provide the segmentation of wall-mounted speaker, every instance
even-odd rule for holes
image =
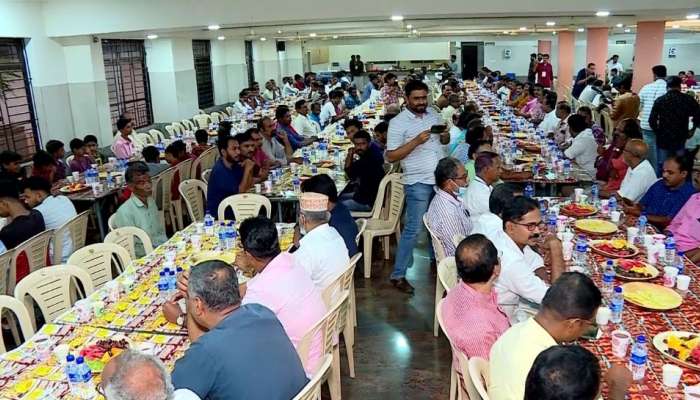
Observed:
[[[282,41],[278,41],[277,40],[276,45],[277,52],[282,52],[286,51],[286,48],[285,43],[287,42]]]

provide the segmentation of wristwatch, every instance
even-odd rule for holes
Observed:
[[[185,321],[185,317],[186,315],[187,314],[183,313],[179,315],[176,320],[177,325],[182,326],[184,326]]]

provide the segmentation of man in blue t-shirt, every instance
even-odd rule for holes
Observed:
[[[242,399],[288,400],[296,396],[308,381],[298,355],[280,322],[272,311],[259,304],[242,304],[236,272],[231,266],[221,261],[209,261],[198,264],[191,269],[187,286],[187,312],[178,318],[179,322],[185,320],[191,345],[183,357],[176,362],[172,375],[173,386],[176,390],[185,389],[192,391],[201,399],[220,399],[233,400]]]
[[[647,215],[648,221],[662,230],[667,226],[687,201],[695,192],[694,186],[688,179],[692,172],[692,159],[688,156],[680,156],[674,155],[667,158],[663,165],[662,178],[653,184],[638,203],[631,205],[623,205],[625,213],[629,215],[638,216],[643,212]]]
[[[219,204],[227,197],[235,194],[247,192],[253,186],[253,175],[255,164],[251,159],[240,160],[239,142],[235,137],[229,136],[221,136],[217,144],[220,156],[213,168],[209,178],[207,192],[207,211],[216,218]]]

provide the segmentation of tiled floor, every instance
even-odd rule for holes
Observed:
[[[449,345],[443,333],[436,339],[432,332],[434,313],[435,269],[431,267],[427,252],[417,248],[414,253],[414,266],[409,270],[407,278],[416,289],[413,296],[403,294],[392,287],[388,278],[393,266],[393,257],[388,261],[382,262],[379,242],[375,242],[374,260],[371,279],[364,279],[362,272],[362,260],[357,265],[355,276],[358,316],[358,326],[356,332],[355,357],[356,378],[351,379],[347,372],[347,361],[344,351],[341,351],[342,381],[343,399],[447,399],[449,395],[450,360],[451,354]]]

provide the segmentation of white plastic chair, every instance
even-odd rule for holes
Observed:
[[[10,249],[1,255],[0,253],[0,295],[12,295],[14,289],[14,285],[10,287],[9,283],[14,255],[14,249]]]
[[[181,122],[182,127],[183,125],[183,134],[185,130],[193,131],[196,130],[195,124],[190,120],[186,119],[184,119]]]
[[[175,218],[178,226],[173,229],[175,230],[180,230],[184,229],[183,215],[182,208],[182,200],[180,198],[171,201],[172,207],[172,211],[175,216]],[[192,159],[188,159],[179,163],[175,167],[179,176],[180,182],[190,179],[190,175],[192,163]]]
[[[47,230],[28,239],[14,248],[12,264],[10,270],[7,287],[7,291],[13,291],[15,287],[18,258],[25,253],[29,267],[29,274],[47,266],[47,261],[49,250],[49,246],[50,242],[53,237],[53,230]]]
[[[489,367],[489,362],[479,357],[472,357],[468,362],[468,369],[470,378],[472,383],[476,389],[481,400],[489,400],[487,389],[489,385],[490,378]],[[476,399],[479,400],[478,396]]]
[[[264,196],[256,194],[247,194],[238,194],[230,196],[221,201],[217,209],[218,220],[223,221],[225,218],[226,209],[230,207],[233,211],[235,221],[240,222],[248,218],[258,216],[260,212],[261,208],[265,208],[267,218],[271,217],[272,206],[270,200]]]
[[[154,144],[153,139],[150,134],[146,133],[134,133],[133,137],[136,143],[142,147],[146,147],[146,146]]]
[[[396,173],[394,174],[386,175],[382,180],[379,187],[377,198],[384,202],[385,192],[389,186],[390,194],[387,201],[383,205],[378,207],[375,203],[372,217],[367,221],[367,225],[364,234],[363,250],[364,258],[364,278],[370,278],[371,274],[372,251],[373,239],[376,237],[383,237],[384,241],[384,260],[389,259],[389,236],[395,234],[398,242],[400,235],[399,225],[404,203],[404,186],[401,180],[401,174]],[[386,208],[386,212],[382,213],[383,208]]]
[[[113,214],[108,218],[108,227],[110,231],[118,228],[116,225],[116,217],[117,213]]]
[[[357,234],[355,239],[357,244],[359,245],[359,242],[367,226],[367,220],[363,218],[359,218],[355,221],[358,229],[358,234]]]
[[[172,130],[176,133],[174,134],[178,134],[183,135],[186,129],[187,128],[183,124],[184,121],[188,120],[183,120],[183,122],[176,122],[178,121],[176,121],[171,124],[172,128]],[[170,139],[174,139],[174,135],[170,135]],[[190,124],[191,122],[188,121]]]
[[[150,238],[146,232],[137,227],[129,226],[131,227],[122,227],[111,230],[104,239],[104,243],[111,243],[120,246],[126,250],[131,258],[132,259],[136,259],[140,257],[136,255],[135,247],[135,240],[138,239],[141,243],[144,249],[145,255],[150,254],[154,249]]]
[[[212,123],[219,123],[221,120],[221,114],[218,112],[212,112],[210,115],[210,119]]]
[[[381,208],[385,201],[384,196],[387,194],[378,190],[377,195],[375,198],[372,209],[368,211],[351,211],[351,216],[354,218],[371,218],[374,214],[374,212],[378,207]],[[388,174],[385,174],[384,177],[388,176]],[[381,183],[380,186],[381,189]]]
[[[202,172],[201,177],[202,181],[208,184],[208,181],[212,171],[212,169],[206,169]]]
[[[126,266],[131,262],[131,257],[127,249],[116,244],[112,243],[97,243],[82,248],[71,255],[68,260],[68,264],[76,266],[88,272],[94,288],[99,289],[105,284],[113,278],[112,269],[115,264],[117,273],[121,273]]]
[[[70,238],[72,247],[71,250],[74,251],[85,246],[88,222],[91,210],[87,210],[77,215],[55,230],[53,240],[53,263],[62,263],[64,255],[63,252],[63,248],[66,237]]]
[[[173,125],[166,125],[165,128],[166,132],[168,133],[169,137],[174,137],[175,135],[175,129]]]
[[[73,279],[77,279],[84,289],[87,296],[95,291],[89,273],[78,267],[66,264],[62,264],[43,268],[28,275],[17,284],[14,291],[14,297],[23,302],[30,316],[34,329],[36,329],[36,321],[34,316],[32,300],[37,304],[42,313],[46,323],[52,322],[61,314],[72,306],[71,297],[71,283]]]
[[[448,292],[459,283],[459,278],[456,265],[455,257],[446,257],[439,263],[437,269],[437,273],[441,286]]]
[[[23,303],[13,297],[6,295],[0,295],[0,315],[13,315],[8,320],[13,331],[16,330],[15,320],[18,322],[23,338],[26,340],[34,334],[34,330],[29,312]],[[5,353],[6,349],[3,338],[3,335],[0,335],[0,355]]]
[[[207,184],[197,179],[189,179],[181,182],[178,189],[182,198],[185,203],[189,217],[193,222],[198,221],[202,221],[205,215],[206,211]]]
[[[166,226],[166,216],[175,232],[177,229],[177,224],[173,210],[172,202],[171,185],[175,170],[175,167],[171,167],[151,178],[153,190],[163,226]]]
[[[211,120],[210,116],[206,114],[198,114],[192,117],[192,118],[199,129],[207,129]]]
[[[446,256],[442,242],[436,235],[430,226],[427,218],[427,214],[423,214],[423,220],[424,224],[430,235],[437,263],[441,263],[446,257]],[[441,285],[439,274],[436,278],[435,302],[436,308],[438,303],[442,298],[445,292],[445,288]],[[439,336],[439,326],[437,318],[437,314],[435,314],[434,321],[434,335],[435,337]]]
[[[65,161],[66,165],[70,166],[70,164],[74,159],[75,156],[72,154],[67,157],[66,157]]]
[[[450,392],[449,400],[468,400],[476,398],[471,396],[477,393],[470,381],[469,374],[456,370],[451,358],[450,363],[451,367]],[[442,298],[436,307],[436,317],[450,344],[451,350],[454,358],[463,359],[466,360],[466,356],[458,349],[454,347],[452,340],[445,330],[444,320],[442,316],[442,308],[444,300]],[[459,377],[461,373],[467,391],[466,396],[461,387]]]
[[[225,108],[228,115],[231,116],[234,114],[234,110],[233,107],[229,106],[228,106]]]
[[[164,134],[160,131],[156,129],[152,129],[147,132],[151,135],[154,144],[157,143],[162,143],[165,139],[165,138]],[[166,129],[167,131],[167,127],[166,125]]]
[[[292,400],[316,400],[321,399],[321,386],[327,379],[328,374],[330,370],[333,358],[332,355],[325,355],[320,365],[309,382],[304,387]]]
[[[612,139],[614,130],[613,122],[608,111],[605,110],[600,113],[600,124],[604,130],[607,143],[612,143]]]

